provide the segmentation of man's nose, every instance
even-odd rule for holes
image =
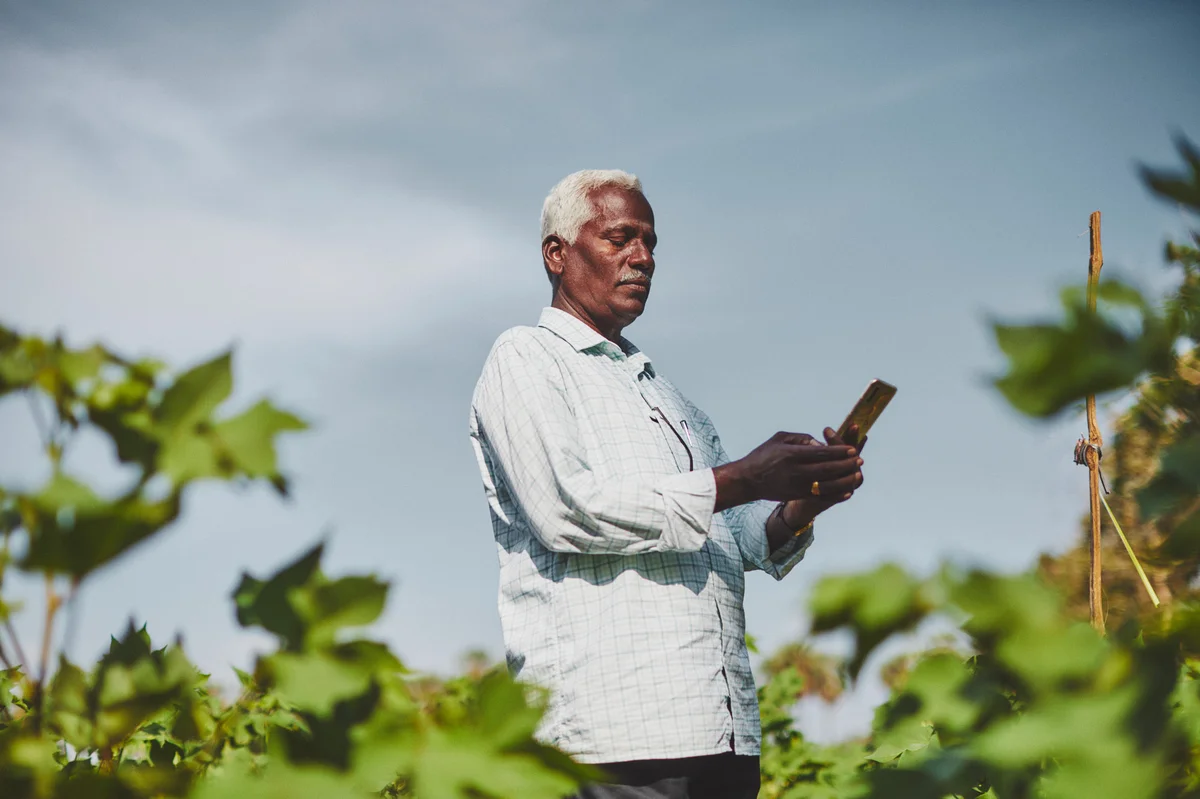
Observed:
[[[628,265],[652,271],[654,267],[654,259],[651,250],[642,239],[636,239],[633,243],[632,250],[629,257]]]

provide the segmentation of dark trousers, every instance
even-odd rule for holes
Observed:
[[[756,799],[760,785],[759,760],[758,755],[737,755],[731,752],[721,754],[677,759],[643,760],[596,764],[610,775],[610,782],[586,787],[578,795],[578,799]]]

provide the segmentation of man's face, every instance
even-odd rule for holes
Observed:
[[[559,277],[558,293],[573,309],[586,315],[601,332],[618,331],[638,318],[644,310],[655,266],[653,250],[657,242],[652,208],[641,193],[615,187],[605,187],[592,192],[590,196],[596,210],[595,216],[584,225],[573,244],[547,242],[542,248],[549,269]]]

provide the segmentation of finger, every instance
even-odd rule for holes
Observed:
[[[818,481],[819,496],[831,502],[840,502],[850,498],[853,493],[863,482],[863,476],[860,471],[853,474],[835,479],[824,481]]]
[[[853,476],[858,472],[861,465],[859,459],[853,459],[842,460],[811,464],[805,464],[803,468],[804,480],[810,481],[814,480],[821,481],[834,481]]]
[[[789,445],[789,451],[792,459],[799,463],[815,463],[836,460],[852,459],[857,457],[857,451],[852,447],[844,445],[836,445],[832,446],[819,443],[815,439],[807,445]]]
[[[817,440],[811,435],[804,433],[792,433],[784,431],[780,431],[773,436],[771,440],[793,445],[801,445],[805,446],[817,443]]]
[[[839,437],[831,428],[827,428],[823,431],[826,441],[830,444],[842,444],[854,447],[860,451],[865,445],[867,440],[867,436],[861,436],[860,426],[854,423],[848,430],[844,439]]]
[[[826,427],[823,432],[824,437],[828,445],[846,446],[850,445],[847,440],[843,440],[832,427]],[[857,426],[851,426],[848,436],[852,438],[854,433],[857,429]]]

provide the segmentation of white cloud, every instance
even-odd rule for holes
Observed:
[[[1041,45],[946,59],[940,63],[893,72],[879,71],[864,77],[855,75],[853,70],[831,71],[817,68],[819,61],[805,62],[812,70],[799,69],[797,77],[784,88],[778,102],[767,105],[760,104],[752,111],[727,117],[692,133],[708,139],[718,138],[727,139],[787,131],[792,133],[819,126],[832,126],[899,106],[915,99],[1000,77],[1031,70],[1071,56],[1096,36],[1074,35],[1056,38]]]
[[[299,4],[263,39],[262,73],[255,78],[269,117],[292,111],[311,111],[317,103],[323,112],[358,119],[387,113],[412,112],[425,105],[435,108],[439,119],[454,110],[446,101],[446,89],[472,87],[523,89],[537,83],[537,75],[570,54],[566,41],[546,34],[538,12],[548,4],[535,0],[522,0],[499,3],[474,0],[449,0],[435,4],[397,4],[380,0],[362,0],[336,6],[321,1]]]
[[[368,195],[335,185],[319,199],[309,199],[300,224],[290,224],[277,205],[292,201],[252,184],[228,186],[231,190],[257,194],[270,211],[226,213],[185,203],[117,197],[65,170],[60,159],[31,147],[17,148],[0,137],[0,171],[5,177],[0,202],[9,211],[0,218],[0,256],[7,265],[0,314],[28,326],[64,325],[85,335],[109,334],[125,340],[171,345],[236,335],[277,343],[315,337],[346,340],[410,329],[455,303],[453,292],[472,281],[487,280],[496,262],[513,258],[514,243],[462,210],[421,203],[399,193]]]
[[[414,193],[368,176],[342,174],[316,156],[279,167],[239,144],[240,110],[265,95],[257,88],[244,90],[236,100],[207,105],[104,58],[77,54],[67,57],[16,47],[0,59],[0,108],[8,121],[0,127],[0,256],[3,272],[0,313],[6,320],[41,330],[63,326],[79,337],[103,336],[176,354],[215,347],[235,336],[263,343],[294,343],[308,338],[359,341],[368,336],[413,330],[462,303],[457,292],[470,285],[477,291],[501,271],[496,267],[528,255],[527,243],[515,232],[503,231],[477,211]]]

